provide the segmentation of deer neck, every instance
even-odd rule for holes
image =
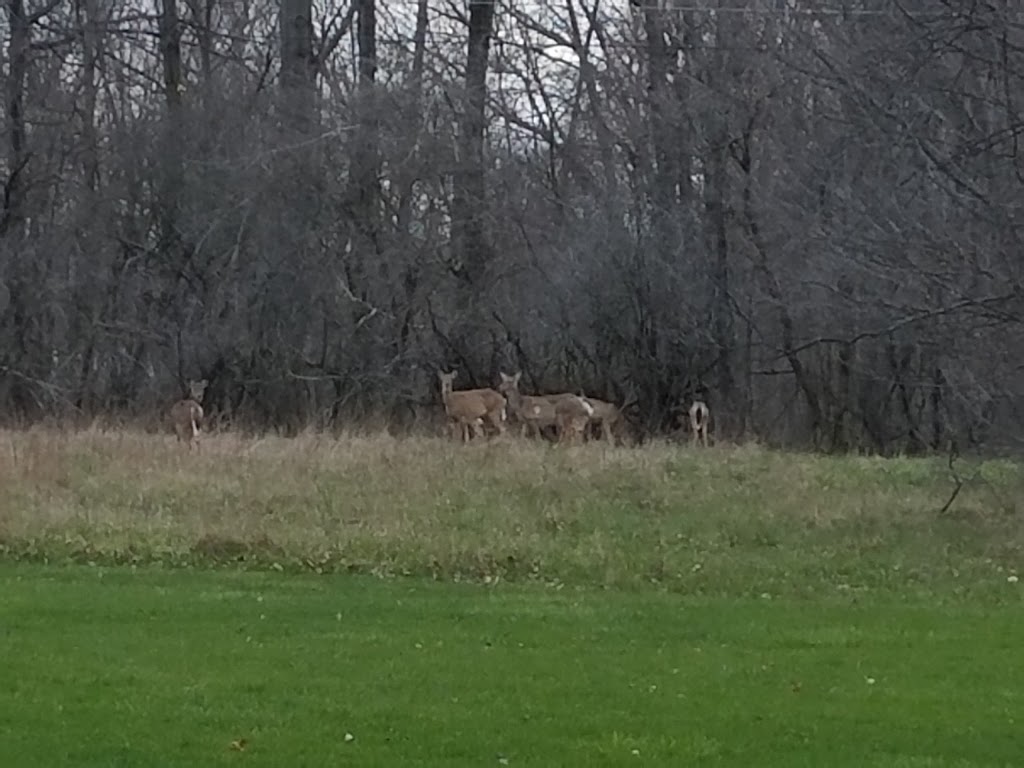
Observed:
[[[523,398],[522,394],[516,389],[511,389],[506,392],[506,395],[509,407],[515,412],[519,412],[522,406]]]

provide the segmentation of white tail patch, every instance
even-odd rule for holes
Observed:
[[[194,438],[199,436],[199,428],[196,420],[193,418],[191,421],[192,436]]]
[[[589,417],[594,415],[594,408],[586,399],[582,398],[578,398]]]
[[[503,406],[500,411],[500,420],[504,422],[505,421],[507,421],[507,411],[505,406]]]

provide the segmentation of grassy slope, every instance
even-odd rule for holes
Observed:
[[[503,584],[496,588],[357,577],[7,565],[0,567],[0,651],[4,660],[0,706],[0,750],[7,766],[404,765],[517,765],[1002,766],[1019,762],[1019,718],[1024,698],[1024,668],[1018,663],[1024,618],[1017,604],[974,606],[965,601],[908,605],[895,597],[818,599],[696,598],[649,590],[639,593]],[[241,737],[248,741],[243,754],[228,747]]]
[[[993,462],[960,471],[978,474],[945,516],[936,513],[950,494],[951,481],[943,460],[810,457],[745,448],[696,451],[667,445],[607,451],[598,444],[569,450],[514,441],[465,448],[438,440],[377,437],[246,441],[228,436],[208,437],[201,457],[183,455],[170,438],[133,433],[86,433],[68,437],[39,430],[25,434],[0,433],[0,551],[10,556],[101,561],[254,562],[290,568],[420,574],[475,579],[511,578],[623,587],[657,584],[690,594],[809,594],[892,586],[928,591],[996,589],[1020,560],[1024,535],[1015,513],[1024,493],[1024,475],[1017,464]]]
[[[960,468],[974,477],[947,515],[936,514],[951,490],[943,461],[784,456],[752,447],[696,451],[667,445],[608,451],[597,445],[568,450],[513,442],[463,448],[435,440],[209,438],[200,457],[183,456],[166,437],[128,433],[61,435],[39,431],[0,434],[0,717],[0,750],[5,765],[502,765],[652,765],[777,765],[996,766],[1017,763],[1024,671],[1017,662],[1024,628],[1018,572],[1024,536],[1016,514],[1024,486],[1020,466],[1000,461]],[[312,574],[316,570],[432,575],[443,583]],[[220,568],[107,568],[122,561]],[[228,749],[240,737],[249,741],[243,753]]]

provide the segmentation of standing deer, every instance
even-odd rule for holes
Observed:
[[[615,443],[615,434],[622,420],[622,411],[613,403],[585,396],[581,392],[580,396],[593,408],[593,415],[590,423],[600,427],[602,439]]]
[[[521,378],[521,371],[511,376],[499,371],[501,382],[497,390],[507,397],[510,412],[520,425],[520,436],[539,435],[543,428],[549,426],[556,426],[556,416],[555,405],[558,398],[526,396],[522,395],[519,389],[519,382]]]
[[[454,391],[453,382],[459,371],[455,370],[449,372],[438,371],[441,387],[441,395],[449,423],[450,434],[454,439],[454,427],[460,426],[462,442],[467,442],[471,433],[474,438],[483,432],[484,419],[488,421],[497,429],[499,434],[504,434],[504,423],[507,417],[506,410],[507,401],[501,394],[490,388]]]
[[[199,381],[188,381],[189,395],[173,405],[170,410],[170,416],[176,436],[178,442],[185,441],[190,452],[195,444],[197,452],[200,448],[199,437],[204,413],[201,402],[208,384],[206,378]]]
[[[539,396],[522,395],[518,389],[522,372],[511,375],[500,372],[501,382],[498,389],[508,398],[509,408],[521,425],[521,434],[539,434],[544,427],[555,426],[559,434],[560,442],[568,436],[571,440],[577,431],[585,430],[594,409],[583,399],[571,393],[567,393]]]
[[[573,443],[582,438],[595,412],[593,406],[584,398],[570,394],[562,397],[555,401],[555,417],[559,432],[559,443]]]
[[[692,404],[689,410],[689,416],[691,431],[691,440],[694,445],[699,441],[706,448],[708,444],[708,429],[710,417],[710,409],[704,401],[700,400],[696,400]]]

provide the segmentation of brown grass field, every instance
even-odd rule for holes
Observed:
[[[969,480],[948,512],[939,513],[954,484],[945,458],[826,457],[770,451],[754,445],[701,448],[659,442],[639,448],[611,448],[599,441],[569,448],[510,437],[463,446],[443,439],[371,435],[244,438],[228,434],[204,435],[201,454],[190,455],[169,435],[120,430],[65,433],[40,428],[0,434],[0,553],[14,559],[116,563],[213,564],[286,570],[349,571],[468,580],[532,579],[553,583],[628,587],[654,585],[686,592],[735,594],[802,593],[890,583],[973,589],[1016,566],[1024,540],[1017,512],[1024,495],[1024,472],[1010,460],[962,463],[957,471]]]

